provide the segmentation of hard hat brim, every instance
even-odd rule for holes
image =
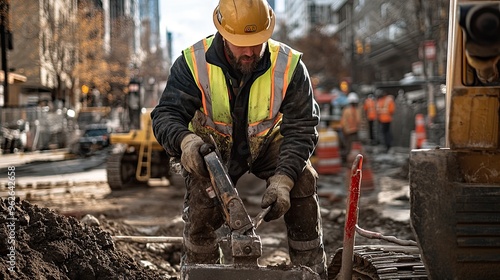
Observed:
[[[262,44],[271,38],[274,30],[276,17],[273,11],[271,9],[271,21],[268,29],[261,31],[257,33],[249,34],[241,35],[243,34],[236,34],[228,32],[219,22],[217,18],[217,9],[215,9],[213,13],[213,21],[216,28],[221,35],[233,45],[241,47],[254,46]]]

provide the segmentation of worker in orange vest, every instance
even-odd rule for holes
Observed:
[[[358,111],[359,96],[354,92],[348,93],[347,99],[348,105],[345,106],[342,111],[342,115],[340,120],[340,124],[344,140],[344,148],[341,152],[341,156],[344,161],[345,162],[351,150],[352,143],[359,140],[358,133],[360,126],[360,117]]]
[[[363,109],[368,125],[370,143],[373,145],[376,141],[375,140],[374,126],[377,118],[376,104],[375,99],[373,94],[369,94],[365,101],[364,100]]]
[[[386,91],[378,89],[377,92],[379,96],[376,107],[378,119],[380,126],[383,139],[386,150],[387,153],[391,147],[392,143],[391,126],[392,118],[395,111],[395,104],[394,99],[392,95],[388,95]]]

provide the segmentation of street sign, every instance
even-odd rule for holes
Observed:
[[[436,48],[435,41],[431,40],[428,40],[424,42],[424,47],[425,59],[427,60],[434,61],[436,58]]]

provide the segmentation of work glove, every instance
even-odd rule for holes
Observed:
[[[209,174],[205,164],[204,159],[200,152],[200,148],[205,142],[198,136],[194,134],[189,134],[182,139],[181,146],[182,153],[181,156],[181,163],[184,168],[190,173],[196,176],[209,177]]]
[[[294,181],[289,177],[285,175],[279,174],[270,177],[267,181],[267,188],[263,196],[261,205],[262,209],[271,206],[269,213],[264,217],[264,221],[268,222],[272,220],[277,219],[284,215],[288,211],[290,207],[290,191],[294,185]]]

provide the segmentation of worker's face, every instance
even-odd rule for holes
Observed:
[[[224,46],[227,57],[231,66],[239,71],[244,74],[249,74],[253,72],[264,53],[264,44],[254,46],[242,47],[236,46],[232,44],[228,41],[224,39]]]

